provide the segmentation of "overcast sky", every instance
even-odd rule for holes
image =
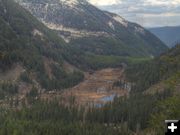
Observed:
[[[180,26],[180,0],[89,0],[91,3],[100,8],[104,10],[108,10],[109,11],[114,12],[120,15],[126,19],[130,21],[139,23],[140,24],[145,27],[149,27],[168,26]]]

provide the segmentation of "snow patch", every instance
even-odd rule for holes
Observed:
[[[110,20],[108,23],[109,27],[111,27],[114,31],[115,29],[115,28],[112,22]]]
[[[135,26],[135,31],[136,33],[140,33],[144,35],[145,33],[144,29],[140,27]]]
[[[80,4],[79,1],[75,0],[60,0],[61,3],[68,6],[73,8]]]
[[[78,4],[78,1],[76,0],[61,0],[59,1],[70,5],[74,5]]]
[[[32,32],[33,36],[40,36],[43,41],[44,34],[40,31],[36,29],[35,28]]]
[[[124,19],[121,17],[117,15],[112,17],[114,18],[113,19],[121,24],[126,27],[128,27],[128,22]]]
[[[44,21],[42,22],[49,28],[53,30],[61,31],[65,32],[69,32],[70,34],[68,35],[72,38],[78,38],[92,36],[109,36],[109,35],[108,33],[99,31],[100,32],[96,31],[98,32],[83,30],[77,30],[79,29],[65,27],[62,25],[52,23],[48,23]],[[62,38],[65,38],[63,35]]]

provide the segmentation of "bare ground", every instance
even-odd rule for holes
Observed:
[[[128,95],[128,91],[120,88],[118,87],[113,87],[114,82],[119,81],[117,80],[122,80],[124,79],[123,75],[124,69],[120,68],[109,68],[101,70],[100,70],[93,73],[94,74],[86,73],[85,74],[85,80],[76,86],[70,89],[67,89],[62,92],[54,92],[52,91],[41,96],[44,99],[51,99],[54,97],[59,97],[62,99],[68,100],[72,97],[75,97],[75,101],[74,102],[81,105],[90,104],[102,103],[105,102],[100,99],[113,95],[119,96],[117,97]]]
[[[14,64],[11,69],[12,70],[8,70],[8,71],[1,73],[0,71],[0,81],[16,81],[25,70],[24,69],[21,65],[17,64]]]

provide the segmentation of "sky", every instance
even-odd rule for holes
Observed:
[[[153,27],[172,26],[180,26],[180,0],[89,0],[89,2],[98,7],[104,10],[105,10],[116,13],[128,20],[128,21],[135,22],[145,27]]]

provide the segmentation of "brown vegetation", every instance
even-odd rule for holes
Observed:
[[[58,92],[52,91],[41,96],[44,99],[51,99],[54,97],[60,97],[66,100],[68,100],[72,97],[76,98],[75,99],[75,102],[81,105],[90,104],[103,103],[105,102],[101,100],[102,98],[114,95],[119,96],[117,97],[128,95],[128,91],[119,87],[115,87],[113,86],[114,82],[121,80],[125,80],[124,79],[123,75],[124,69],[120,68],[106,68],[108,69],[104,69],[97,71],[96,71],[93,73],[85,73],[85,80],[76,86],[70,89],[67,89],[62,92]]]

